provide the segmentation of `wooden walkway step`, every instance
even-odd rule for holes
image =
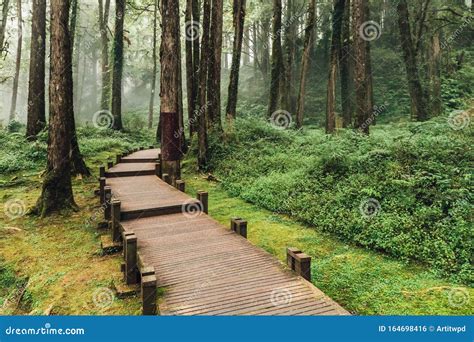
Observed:
[[[122,163],[154,163],[158,161],[159,157],[160,149],[148,149],[146,150],[141,150],[124,157],[121,160]]]
[[[111,176],[106,175],[106,183],[114,199],[112,203],[111,224],[116,236],[118,229],[124,242],[125,272],[127,281],[138,281],[140,277],[134,275],[135,263],[140,268],[141,276],[143,304],[155,301],[146,286],[156,284],[165,290],[159,304],[159,312],[163,315],[347,315],[348,312],[302,277],[284,266],[270,254],[253,245],[245,237],[247,232],[239,234],[216,221],[206,214],[207,210],[206,197],[194,199],[165,182],[155,175],[140,175],[145,163],[121,163],[110,170]],[[294,259],[309,260],[308,256],[295,249],[289,249],[289,266],[294,269]],[[127,157],[143,158],[145,151],[139,151]],[[122,170],[126,172],[135,172],[135,176],[116,176]],[[243,225],[242,221],[234,221],[233,225]],[[120,215],[115,211],[118,206]]]

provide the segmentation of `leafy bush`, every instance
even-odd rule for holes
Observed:
[[[321,130],[281,131],[256,118],[237,119],[232,131],[226,134],[223,145],[218,139],[210,138],[211,165],[227,190],[251,202],[274,211],[289,214],[322,230],[330,232],[344,240],[375,250],[382,251],[399,259],[426,263],[438,274],[452,277],[454,281],[472,282],[471,258],[474,238],[471,225],[472,195],[472,130],[467,128],[458,132],[450,128],[444,116],[425,123],[409,123],[376,126],[369,137],[343,130],[334,136],[327,136]],[[366,212],[366,206],[374,203],[377,216]]]

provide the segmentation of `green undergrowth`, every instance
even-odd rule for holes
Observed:
[[[113,283],[122,283],[122,275],[120,271],[120,258],[116,256],[101,256],[100,244],[97,224],[103,216],[100,210],[98,198],[92,193],[97,186],[97,170],[100,164],[129,147],[140,146],[147,138],[137,139],[132,135],[116,138],[101,137],[96,133],[87,136],[81,134],[86,157],[95,153],[94,157],[86,158],[87,165],[94,171],[94,177],[73,179],[75,201],[80,211],[72,211],[42,219],[27,214],[28,210],[33,207],[40,194],[42,178],[41,171],[44,167],[44,160],[28,160],[35,143],[29,143],[18,137],[9,137],[20,142],[15,148],[10,144],[7,149],[7,153],[18,151],[19,160],[14,168],[22,171],[3,173],[0,194],[0,314],[71,315],[136,315],[141,313],[140,298],[117,299],[113,291]],[[3,161],[7,158],[3,151],[0,157]]]
[[[468,315],[474,313],[474,289],[454,284],[436,277],[425,266],[402,263],[387,256],[342,242],[329,234],[299,223],[284,215],[276,214],[231,196],[221,185],[205,180],[200,176],[185,173],[187,192],[194,196],[197,190],[207,190],[209,194],[209,214],[227,227],[231,217],[242,217],[248,221],[248,237],[251,242],[277,257],[281,262],[285,262],[287,247],[297,247],[312,257],[312,282],[324,292],[354,314],[367,315]]]
[[[224,144],[214,137],[210,137],[210,168],[221,181],[223,186],[230,194],[277,213],[287,214],[323,232],[329,232],[342,241],[387,254],[403,262],[415,261],[428,265],[430,270],[440,276],[469,285],[473,285],[472,258],[474,236],[472,226],[472,169],[474,157],[472,152],[473,134],[470,126],[457,130],[451,128],[445,116],[422,123],[406,123],[375,126],[368,137],[349,130],[341,131],[335,136],[326,135],[321,129],[282,130],[255,118],[236,119],[233,127],[224,135]]]

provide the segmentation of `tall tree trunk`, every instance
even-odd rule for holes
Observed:
[[[149,104],[148,119],[148,128],[151,129],[153,125],[154,109],[155,92],[156,86],[157,64],[157,23],[158,9],[159,3],[158,5],[158,0],[153,0],[155,1],[154,5],[153,32],[153,45],[152,49],[153,71],[151,83],[151,91]]]
[[[0,24],[0,56],[1,56],[4,50],[5,40],[5,33],[8,16],[9,8],[9,0],[3,0],[2,6],[1,19],[2,20]]]
[[[353,0],[353,13],[354,17],[353,21],[354,43],[354,55],[355,63],[354,72],[356,95],[355,103],[356,107],[355,128],[365,134],[369,134],[369,129],[370,123],[369,118],[371,114],[370,102],[369,99],[370,93],[369,86],[366,63],[368,58],[365,38],[359,31],[362,25],[367,21],[366,19],[365,2],[368,0]]]
[[[429,54],[430,68],[430,76],[432,103],[432,113],[437,116],[442,113],[441,83],[441,54],[440,39],[440,35],[439,31],[436,31],[431,38],[431,50]]]
[[[112,100],[111,107],[113,118],[113,123],[112,128],[116,130],[123,130],[122,119],[122,79],[123,69],[124,47],[124,22],[126,2],[125,0],[116,0],[115,32],[114,36],[113,55],[112,89]]]
[[[406,0],[400,0],[397,5],[399,32],[400,30],[400,37],[407,76],[409,92],[411,100],[412,116],[416,121],[423,121],[428,119],[428,115],[422,87],[420,80],[416,56],[416,51],[412,36],[409,19],[410,17]]]
[[[243,45],[244,52],[243,55],[243,65],[246,66],[250,64],[250,34],[249,27],[248,25],[244,25]]]
[[[272,52],[270,93],[268,111],[268,117],[271,117],[272,115],[277,109],[280,98],[280,82],[282,81],[283,59],[282,53],[281,38],[282,14],[282,0],[273,0],[273,13],[272,36]]]
[[[99,23],[101,42],[101,106],[101,110],[108,110],[110,107],[110,100],[111,92],[110,77],[109,54],[108,22],[109,16],[110,4],[110,0],[105,0],[105,8],[102,0],[98,0],[99,2]]]
[[[71,40],[71,48],[73,52],[73,57],[72,55],[73,63],[73,84],[74,92],[73,96],[74,100],[74,105],[77,112],[80,112],[79,107],[79,69],[81,54],[81,40],[79,39],[76,40],[76,30],[79,12],[79,5],[78,0],[71,0],[70,3],[70,12],[71,10],[69,27]]]
[[[17,102],[19,81],[20,68],[21,64],[22,46],[22,7],[21,0],[17,0],[17,16],[18,34],[17,47],[15,69],[15,73],[13,83],[13,88],[12,93],[10,113],[9,117],[9,121],[13,121],[15,119]]]
[[[371,125],[376,125],[376,117],[374,111],[374,103],[373,80],[372,72],[371,53],[371,43],[369,39],[365,44],[366,48],[366,61],[365,66],[366,64],[366,80],[368,84],[367,87],[369,93],[367,97],[368,101],[369,115],[368,119]],[[370,14],[369,1],[364,2],[365,21],[370,21]]]
[[[190,128],[190,135],[194,132],[191,128],[192,122],[194,115],[195,105],[194,82],[195,72],[193,62],[193,41],[199,37],[194,30],[196,29],[193,20],[193,0],[186,0],[185,19],[185,40],[186,80],[187,98],[188,116],[188,120]]]
[[[210,52],[208,76],[208,100],[209,104],[208,109],[209,119],[211,128],[218,132],[222,132],[221,113],[221,66],[222,44],[223,18],[223,0],[213,0],[212,5],[210,44]]]
[[[343,125],[344,128],[350,127],[352,123],[353,99],[351,93],[351,81],[352,77],[351,70],[351,64],[352,60],[351,55],[351,44],[350,21],[351,9],[350,0],[346,0],[344,9],[344,13],[342,21],[342,41],[340,57],[340,68],[341,90],[341,101]]]
[[[313,39],[316,23],[316,0],[310,0],[308,7],[308,19],[305,30],[304,46],[302,58],[301,74],[300,79],[299,91],[297,104],[296,121],[296,128],[301,128],[303,124],[304,112],[304,101],[305,95],[306,77],[310,60],[310,55],[312,48]]]
[[[197,113],[198,119],[198,165],[201,170],[205,170],[207,166],[208,156],[208,143],[207,120],[207,109],[208,105],[207,98],[207,89],[208,63],[210,52],[209,44],[210,36],[210,27],[211,5],[210,0],[204,0],[203,11],[202,37],[201,46],[200,68],[199,89],[199,104],[198,108],[200,113]]]
[[[339,55],[341,48],[341,34],[343,14],[344,12],[345,0],[334,0],[334,6],[332,20],[332,37],[330,57],[327,91],[326,124],[326,133],[330,134],[334,132],[336,127],[336,84]]]
[[[42,188],[42,193],[36,205],[35,212],[43,217],[54,212],[75,207],[71,182],[70,163],[70,139],[71,135],[69,119],[74,116],[73,106],[72,54],[69,27],[69,2],[62,0],[51,0],[50,61],[49,102],[50,113],[48,145],[47,171]]]
[[[286,57],[284,69],[285,73],[285,82],[281,82],[284,86],[283,97],[283,107],[291,113],[295,112],[295,101],[294,89],[295,89],[293,76],[296,72],[295,67],[296,47],[297,31],[297,24],[294,0],[287,0],[287,11],[285,29],[285,43]]]
[[[160,107],[161,137],[161,149],[163,166],[163,172],[168,174],[173,184],[180,178],[180,171],[181,145],[179,129],[179,119],[178,90],[179,76],[178,69],[180,61],[177,57],[179,46],[179,4],[172,0],[161,0],[162,31],[160,53],[161,68],[160,87]]]
[[[28,111],[26,135],[28,139],[34,139],[39,132],[44,128],[46,123],[45,112],[45,63],[46,41],[46,0],[33,0],[32,30],[30,56],[28,91]]]
[[[238,92],[240,68],[240,63],[242,47],[244,29],[246,9],[246,0],[234,0],[233,5],[233,17],[234,35],[232,59],[230,78],[228,90],[228,95],[226,111],[226,115],[228,119],[232,120],[236,118],[236,110],[238,98]]]
[[[197,111],[199,107],[199,79],[200,57],[200,44],[199,35],[196,35],[192,41],[193,57],[193,76],[192,80],[193,110],[190,114],[189,120],[190,138],[195,134],[194,133],[198,131],[198,122]],[[200,21],[200,11],[199,0],[192,0],[192,15],[193,25],[199,25]]]
[[[262,54],[261,61],[261,68],[265,84],[269,83],[268,82],[270,65],[270,51],[269,46],[270,27],[271,27],[270,23],[270,19],[266,18],[262,20],[262,31],[260,37],[262,49],[261,48]]]

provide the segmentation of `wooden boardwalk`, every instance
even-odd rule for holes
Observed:
[[[144,150],[119,158],[121,162],[106,172],[101,184],[102,199],[110,192],[113,198],[106,218],[111,219],[112,237],[123,242],[125,263],[123,269],[128,284],[140,283],[145,314],[154,313],[156,286],[164,290],[157,303],[160,315],[348,315],[345,310],[305,279],[310,277],[309,257],[295,249],[288,249],[288,269],[268,253],[253,245],[246,239],[247,223],[240,219],[234,219],[230,230],[207,215],[207,193],[200,192],[197,200],[163,181],[159,176],[166,180],[166,175],[159,174],[162,169],[148,162],[155,157],[159,165],[158,150]],[[143,174],[143,170],[153,170],[153,175]],[[179,187],[183,190],[184,182]]]

